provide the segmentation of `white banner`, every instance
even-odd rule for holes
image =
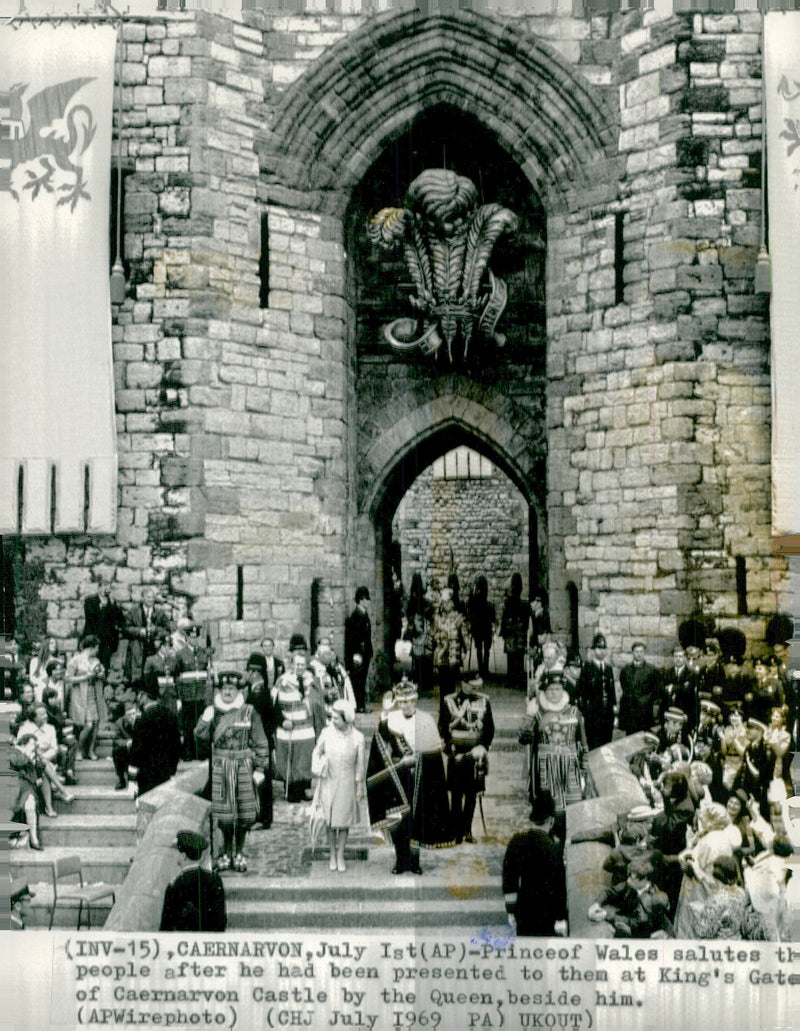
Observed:
[[[771,335],[772,339],[772,432],[773,532],[778,535],[800,532],[800,362],[797,357],[800,337],[800,312],[798,308],[798,284],[797,251],[800,238],[800,12],[774,12],[766,15],[765,36],[765,78],[769,220],[769,247],[772,263]]]
[[[21,508],[21,530],[26,534],[83,531],[111,533],[115,530],[117,469],[109,288],[109,202],[116,31],[113,27],[64,24],[0,28],[0,339],[0,534],[17,532]]]

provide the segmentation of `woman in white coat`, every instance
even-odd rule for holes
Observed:
[[[330,722],[321,732],[312,756],[312,773],[319,778],[313,808],[321,814],[326,824],[330,851],[330,870],[345,871],[344,853],[349,829],[359,822],[359,811],[366,798],[365,771],[365,747],[363,734],[354,727],[355,709],[352,703],[340,698],[332,705]]]

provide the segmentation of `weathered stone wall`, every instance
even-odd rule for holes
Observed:
[[[401,546],[403,584],[408,591],[414,572],[420,572],[426,585],[430,583],[445,586],[450,572],[457,572],[464,602],[477,575],[485,575],[489,583],[490,599],[500,614],[504,595],[513,572],[519,571],[527,585],[528,571],[528,507],[519,492],[509,480],[497,472],[493,476],[479,479],[436,479],[430,467],[417,478],[400,504],[393,523],[393,537]]]
[[[613,210],[624,217],[624,302],[614,304],[614,219],[603,209],[590,218],[556,217],[549,225],[551,280],[569,285],[562,300],[551,293],[548,364],[551,379],[549,417],[551,563],[562,547],[566,574],[579,584],[583,626],[608,632],[611,648],[626,649],[637,635],[666,641],[696,605],[728,623],[737,621],[735,557],[747,560],[749,617],[738,621],[751,637],[760,634],[785,573],[785,563],[774,558],[770,537],[769,464],[769,341],[766,300],[753,294],[753,272],[759,226],[760,109],[758,15],[655,17],[636,14],[619,19],[620,152],[626,162]]]
[[[519,13],[515,4],[501,16],[438,18],[355,7],[336,13],[212,15],[203,11],[130,21],[124,26],[125,249],[131,296],[113,315],[120,463],[119,528],[114,538],[36,538],[27,544],[28,559],[43,566],[48,631],[70,647],[80,627],[83,599],[104,576],[124,603],[150,582],[162,585],[176,613],[192,603],[196,617],[209,621],[222,661],[240,660],[266,629],[282,640],[308,625],[311,580],[324,578],[338,633],[357,582],[380,589],[382,559],[375,521],[400,491],[403,461],[425,463],[455,443],[470,443],[495,459],[538,512],[555,622],[566,626],[566,582],[578,584],[584,633],[605,629],[613,651],[627,648],[634,635],[665,642],[697,603],[736,622],[735,559],[747,560],[750,635],[758,632],[784,586],[785,563],[775,560],[770,534],[768,329],[766,304],[752,292],[759,210],[760,96],[757,14],[663,16],[653,12],[583,18],[559,11]],[[448,103],[480,120],[521,169],[547,216],[547,352],[530,365],[473,376],[359,355],[343,225],[349,198],[382,150],[425,109]],[[270,300],[259,308],[260,225],[268,215]],[[616,215],[623,219],[624,254],[615,254]],[[624,258],[624,297],[616,303],[616,269]]]

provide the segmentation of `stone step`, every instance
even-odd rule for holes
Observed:
[[[39,852],[24,848],[12,848],[9,853],[9,860],[12,877],[23,877],[30,883],[52,883],[52,868],[54,859],[79,854],[82,861],[84,879],[87,883],[102,882],[112,884],[120,884],[127,875],[135,849],[130,847],[95,846],[77,849],[73,846],[49,845],[45,843],[43,851]]]
[[[74,849],[80,849],[82,855],[85,848],[98,847],[123,847],[134,851],[136,846],[136,813],[89,815],[85,814],[69,815],[66,810],[70,807],[64,806],[58,817],[52,818],[44,815],[40,816],[40,829],[41,841],[45,848],[52,846],[70,846]]]
[[[417,904],[389,899],[384,896],[368,900],[322,899],[316,891],[313,901],[299,902],[272,899],[260,906],[229,898],[226,903],[229,931],[252,929],[293,932],[304,930],[315,931],[327,929],[341,931],[348,929],[368,931],[377,928],[396,928],[407,933],[419,929],[446,928],[449,936],[461,930],[475,937],[486,927],[508,926],[502,900],[472,900],[432,899]]]
[[[74,795],[74,800],[70,805],[59,799],[54,800],[55,808],[61,813],[76,816],[80,815],[95,817],[106,815],[118,816],[135,814],[134,786],[130,785],[125,791],[115,791],[113,787],[105,784],[97,785],[82,783],[67,789]]]
[[[441,877],[408,875],[396,876],[389,874],[390,867],[384,863],[380,876],[365,878],[363,868],[355,864],[344,873],[334,873],[328,870],[323,871],[330,877],[318,876],[316,870],[306,884],[301,884],[284,879],[227,873],[223,874],[227,899],[238,904],[259,903],[269,906],[274,902],[301,904],[308,904],[309,890],[313,887],[314,898],[329,902],[342,901],[367,903],[380,906],[384,901],[401,902],[407,906],[437,901],[482,900],[503,906],[501,878],[489,875],[484,881],[461,885],[456,889],[443,883]]]
[[[110,758],[101,758],[95,762],[79,758],[76,762],[76,776],[80,785],[109,785],[113,786],[116,782],[116,776],[113,764]]]

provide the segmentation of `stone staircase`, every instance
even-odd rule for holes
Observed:
[[[136,813],[133,788],[118,792],[114,790],[116,778],[110,756],[110,738],[101,736],[98,746],[99,762],[77,760],[76,769],[79,784],[69,789],[75,797],[71,805],[54,798],[57,818],[40,817],[40,837],[44,851],[38,852],[25,847],[10,849],[10,865],[12,878],[24,877],[35,896],[25,907],[26,927],[47,927],[53,895],[52,872],[54,859],[72,855],[81,856],[84,879],[87,883],[123,884],[136,848]],[[59,903],[55,915],[54,927],[76,927],[77,907]],[[110,900],[92,907],[92,927],[101,927],[111,909]]]
[[[365,829],[351,834],[345,856],[348,868],[343,874],[329,871],[326,847],[312,852],[308,845],[307,806],[284,802],[279,781],[275,786],[275,820],[271,831],[255,830],[248,836],[248,874],[224,873],[229,930],[281,932],[327,930],[373,931],[387,929],[479,936],[485,927],[503,928],[506,924],[500,876],[504,846],[525,809],[519,791],[519,754],[515,748],[516,729],[498,727],[485,805],[489,835],[483,836],[477,812],[474,827],[480,843],[451,849],[422,851],[423,877],[391,875],[395,852],[391,846]],[[10,850],[12,877],[25,877],[36,897],[24,907],[27,928],[47,928],[52,892],[52,863],[56,857],[80,854],[86,881],[122,885],[136,850],[136,812],[133,788],[117,793],[110,755],[111,737],[100,735],[97,762],[77,761],[78,786],[70,789],[76,798],[70,806],[56,799],[57,819],[41,818],[42,853],[25,848]],[[77,909],[61,904],[56,911],[55,927],[75,928]],[[101,927],[111,906],[93,907],[92,927]],[[7,741],[7,718],[0,714],[0,740]]]

